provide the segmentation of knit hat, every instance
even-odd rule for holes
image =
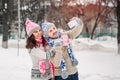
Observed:
[[[48,22],[44,22],[44,24],[43,22],[41,26],[45,37],[48,37],[48,31],[51,27],[56,26],[52,23]]]
[[[26,27],[26,31],[28,36],[31,36],[33,32],[39,29],[41,29],[39,25],[37,23],[30,21],[32,20],[27,19],[25,23]]]

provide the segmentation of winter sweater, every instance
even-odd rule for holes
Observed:
[[[29,50],[31,59],[32,61],[32,69],[39,69],[39,60],[42,59],[46,59],[46,53],[42,50],[40,48],[36,48],[34,47],[33,49]]]
[[[54,66],[52,62],[52,61],[49,60],[47,64],[46,60],[47,62],[46,57],[46,53],[44,49],[46,47],[41,46],[43,45],[41,43],[38,47],[38,44],[36,48],[35,46],[34,48],[29,50],[29,52],[32,62],[31,76],[35,75],[34,76],[34,77],[37,76],[39,77],[36,78],[40,79],[41,78],[45,80],[47,80],[54,77],[54,73],[53,75],[54,71]],[[42,76],[45,74],[46,74],[46,76]],[[40,78],[39,76],[40,74],[41,76]],[[49,66],[47,66],[48,63]],[[46,71],[47,68],[48,71]],[[50,72],[49,70],[50,68]]]

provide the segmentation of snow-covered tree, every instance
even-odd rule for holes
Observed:
[[[2,0],[3,10],[3,17],[4,15],[3,20],[3,34],[2,47],[4,48],[8,48],[8,39],[9,35],[8,37],[9,33],[9,28],[11,25],[12,19],[13,15],[12,17],[13,11],[13,0]]]
[[[118,27],[118,32],[117,36],[118,44],[118,52],[120,55],[120,0],[117,0],[117,5],[116,9],[117,13]]]

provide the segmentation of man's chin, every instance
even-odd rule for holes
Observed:
[[[55,38],[53,39],[58,38],[58,36],[54,36],[51,38]]]

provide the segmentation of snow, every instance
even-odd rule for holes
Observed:
[[[105,36],[107,37],[100,37],[98,41],[98,39],[93,40],[86,38],[81,38],[73,40],[73,45],[74,53],[76,57],[79,61],[78,69],[79,75],[80,80],[120,80],[120,55],[117,54],[117,40],[114,38],[109,37]],[[30,80],[30,72],[32,65],[31,60],[29,56],[29,54],[25,48],[25,40],[20,40],[20,46],[19,53],[18,55],[18,50],[17,45],[18,41],[16,40],[9,40],[9,48],[7,49],[5,49],[1,47],[2,43],[2,39],[0,39],[0,75],[0,80]]]

